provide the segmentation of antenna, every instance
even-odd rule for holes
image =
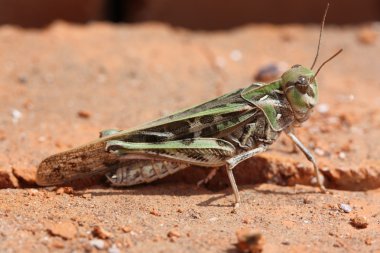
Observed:
[[[339,50],[339,51],[332,56],[322,63],[318,69],[315,74],[312,78],[311,82],[315,82],[314,81],[317,75],[324,65],[334,58],[338,55],[344,50],[342,49]]]
[[[319,51],[321,42],[322,35],[325,22],[325,21],[327,14],[329,6],[329,4],[328,2],[324,13],[324,14],[321,24],[319,38],[317,50],[316,55],[312,64],[311,69],[312,71],[313,67],[314,67],[319,55]]]

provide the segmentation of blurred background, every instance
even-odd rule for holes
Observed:
[[[250,23],[273,23],[277,24],[288,23],[320,23],[322,14],[327,1],[321,0],[289,0],[285,1],[269,0],[262,1],[242,0],[229,1],[211,0],[84,0],[80,1],[74,0],[0,0],[0,24],[9,24],[32,28],[40,28],[48,25],[56,20],[63,20],[76,23],[85,23],[93,21],[101,21],[135,23],[146,21],[159,21],[173,25],[192,29],[211,30],[226,29]],[[380,20],[380,0],[331,0],[330,4],[335,7],[329,10],[328,19],[328,24],[354,24]]]

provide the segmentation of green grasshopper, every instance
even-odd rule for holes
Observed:
[[[322,64],[314,74],[312,70],[317,60],[323,28],[328,6],[327,6],[321,26],[317,53],[310,69],[300,65],[294,65],[282,75],[280,79],[267,84],[255,83],[199,105],[129,130],[106,130],[101,132],[98,140],[70,150],[50,156],[40,163],[37,173],[37,184],[44,186],[61,184],[79,178],[96,174],[104,174],[113,185],[122,186],[127,186],[150,182],[174,173],[180,170],[193,165],[213,168],[207,177],[200,182],[204,183],[210,180],[218,168],[225,166],[235,197],[235,209],[239,206],[240,198],[237,186],[233,175],[233,168],[241,162],[257,154],[265,151],[279,136],[281,132],[285,132],[313,165],[319,187],[324,193],[326,190],[321,180],[316,162],[313,156],[294,134],[292,130],[308,119],[318,99],[318,88],[316,80],[317,74],[325,64],[339,54],[340,50]]]

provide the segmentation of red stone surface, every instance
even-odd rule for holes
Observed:
[[[127,189],[114,189],[105,184],[102,177],[86,179],[73,185],[73,194],[59,194],[53,189],[0,189],[0,250],[48,252],[59,249],[63,252],[95,250],[90,242],[94,237],[91,232],[96,225],[114,235],[103,244],[106,250],[112,247],[133,252],[161,251],[170,252],[210,252],[234,250],[237,241],[235,231],[247,226],[261,232],[265,239],[264,252],[314,252],[367,251],[379,249],[379,225],[380,148],[378,141],[380,137],[379,83],[378,78],[380,43],[377,38],[363,41],[363,30],[378,34],[378,25],[369,25],[364,27],[326,27],[319,63],[343,47],[344,53],[325,67],[318,77],[320,88],[320,104],[307,122],[295,133],[315,154],[331,194],[320,194],[315,187],[298,185],[312,183],[312,167],[300,152],[294,153],[290,141],[283,136],[265,153],[238,166],[235,171],[242,198],[241,209],[237,214],[230,214],[233,197],[223,170],[205,187],[196,188],[196,182],[206,174],[206,169],[191,168],[158,182]],[[277,27],[271,25],[251,26],[224,32],[192,32],[156,24],[129,26],[113,26],[100,23],[82,26],[57,23],[44,30],[26,30],[10,27],[0,27],[0,188],[25,186],[25,173],[11,168],[36,168],[41,160],[47,156],[96,139],[100,130],[111,128],[126,129],[250,84],[252,78],[261,67],[269,63],[283,61],[291,65],[298,63],[310,66],[315,53],[319,27],[298,25]],[[70,221],[78,232],[67,240],[51,235],[48,224]],[[360,231],[352,226],[349,220],[357,216],[367,218],[368,226]],[[349,204],[354,210],[349,213],[342,213],[337,206],[342,203]],[[181,236],[173,240],[167,237],[168,231],[177,231]],[[78,117],[79,111],[87,111],[91,118]],[[131,233],[122,232],[124,227],[131,227]],[[265,182],[270,182],[288,186],[276,186]],[[151,215],[153,209],[158,215]]]

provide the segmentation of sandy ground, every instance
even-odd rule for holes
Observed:
[[[239,213],[231,213],[232,196],[224,170],[220,171],[208,185],[196,188],[196,182],[206,175],[207,169],[191,168],[153,184],[124,189],[112,189],[101,176],[73,183],[71,188],[38,188],[35,184],[35,171],[40,161],[47,156],[97,138],[98,131],[109,128],[125,129],[218,96],[237,88],[248,86],[261,67],[271,64],[289,66],[298,63],[310,66],[315,54],[318,33],[318,26],[248,26],[229,31],[213,32],[192,32],[156,24],[114,26],[100,23],[81,26],[57,23],[44,30],[26,30],[3,26],[0,31],[0,189],[0,252],[70,252],[74,251],[135,252],[236,252],[236,231],[247,227],[263,234],[263,252],[380,252],[380,165],[378,141],[380,137],[380,84],[377,74],[380,67],[380,51],[379,26],[374,24],[357,27],[326,27],[319,63],[341,48],[345,51],[319,74],[320,103],[311,118],[296,133],[316,155],[330,193],[321,195],[316,187],[309,186],[314,182],[312,167],[300,152],[293,153],[291,142],[283,136],[268,152],[241,164],[234,170],[243,199]]]

